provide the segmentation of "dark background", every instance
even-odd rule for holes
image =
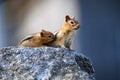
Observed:
[[[78,35],[80,38],[81,52],[85,54],[85,55],[90,57],[93,63],[96,73],[96,80],[120,80],[120,0],[81,0],[78,2],[82,5],[78,6],[81,8],[80,14],[81,12],[81,24],[80,35]]]

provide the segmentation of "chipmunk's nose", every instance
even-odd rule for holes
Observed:
[[[79,29],[80,26],[78,25],[74,28],[75,30]]]
[[[77,27],[77,28],[78,29],[80,26]]]

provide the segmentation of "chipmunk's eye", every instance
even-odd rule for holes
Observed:
[[[53,36],[48,36],[48,38],[51,38]]]
[[[72,20],[71,19],[70,23],[73,27],[75,24],[76,23]]]
[[[72,24],[75,22],[71,21],[71,25]]]

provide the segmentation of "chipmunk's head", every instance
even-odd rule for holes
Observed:
[[[77,20],[75,20],[75,17],[71,18],[67,15],[65,17],[65,24],[64,24],[68,29],[73,30],[77,30],[79,28],[79,24]]]
[[[43,40],[42,39],[44,45],[45,44],[46,44],[55,40],[55,35],[51,32],[44,30],[43,29],[40,33],[41,37]]]

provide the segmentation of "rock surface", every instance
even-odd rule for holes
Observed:
[[[66,49],[62,48],[42,47],[40,48],[19,47],[7,47],[5,48],[1,48],[0,51],[0,80],[95,80],[94,75],[94,70],[89,59],[82,54],[81,54],[78,52],[74,51],[70,51]]]

